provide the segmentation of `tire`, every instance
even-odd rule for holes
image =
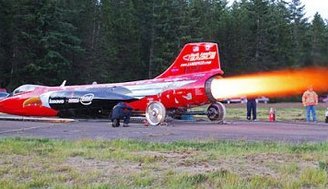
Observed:
[[[149,124],[155,126],[160,124],[164,122],[166,115],[166,109],[162,103],[160,102],[155,101],[150,103],[149,103],[146,109],[146,118]]]
[[[208,108],[207,110],[207,114],[208,118],[212,121],[223,121],[226,113],[225,107],[222,103],[218,102],[211,104]]]

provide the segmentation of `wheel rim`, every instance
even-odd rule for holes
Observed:
[[[208,107],[207,114],[208,118],[212,121],[222,121],[224,119],[226,112],[225,107],[222,103],[218,102],[212,104]]]
[[[212,120],[216,120],[218,117],[218,112],[216,108],[212,107],[211,107],[208,109],[208,113],[207,114],[209,119]]]
[[[147,106],[146,113],[146,118],[150,125],[157,125],[163,122],[165,118],[166,114],[166,112],[165,108],[162,103],[158,102],[152,102]]]

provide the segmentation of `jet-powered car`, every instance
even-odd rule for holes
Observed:
[[[215,43],[201,42],[203,43],[192,43],[186,44],[174,62],[165,72],[153,79],[121,83],[65,86],[65,82],[60,86],[56,86],[24,85],[17,88],[10,96],[0,99],[0,112],[19,115],[30,116],[46,116],[75,117],[90,115],[109,115],[114,106],[119,102],[125,102],[132,107],[134,112],[141,112],[145,114],[148,122],[152,125],[157,125],[163,122],[166,116],[180,114],[190,108],[207,104],[210,104],[207,111],[208,118],[211,120],[220,121],[224,119],[225,113],[225,107],[213,97],[210,86],[213,79],[220,78],[223,73],[220,67],[220,63],[218,49],[218,45]]]

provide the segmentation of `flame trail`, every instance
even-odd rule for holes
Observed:
[[[309,86],[312,86],[315,91],[320,92],[328,92],[328,68],[319,68],[307,68],[296,70],[285,70],[252,74],[227,78],[214,79],[211,84],[211,91],[214,98],[219,99],[241,97],[246,96],[250,97],[251,96],[255,97],[258,96],[279,97],[286,96],[295,95],[303,93]]]

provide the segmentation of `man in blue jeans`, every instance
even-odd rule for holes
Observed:
[[[256,99],[254,98],[248,98],[247,101],[247,120],[251,120],[251,112],[253,117],[252,120],[255,121],[256,121],[257,116],[256,107]]]
[[[119,102],[118,104],[113,107],[112,116],[111,114],[112,126],[115,127],[119,127],[120,125],[120,119],[123,119],[123,127],[128,127],[128,126],[130,119],[132,109],[129,105],[124,102]]]
[[[303,104],[306,108],[306,121],[309,122],[311,121],[310,116],[311,114],[314,122],[316,122],[317,121],[316,116],[316,111],[315,107],[318,103],[318,95],[313,91],[313,87],[311,85],[303,94],[302,98],[302,102]]]

